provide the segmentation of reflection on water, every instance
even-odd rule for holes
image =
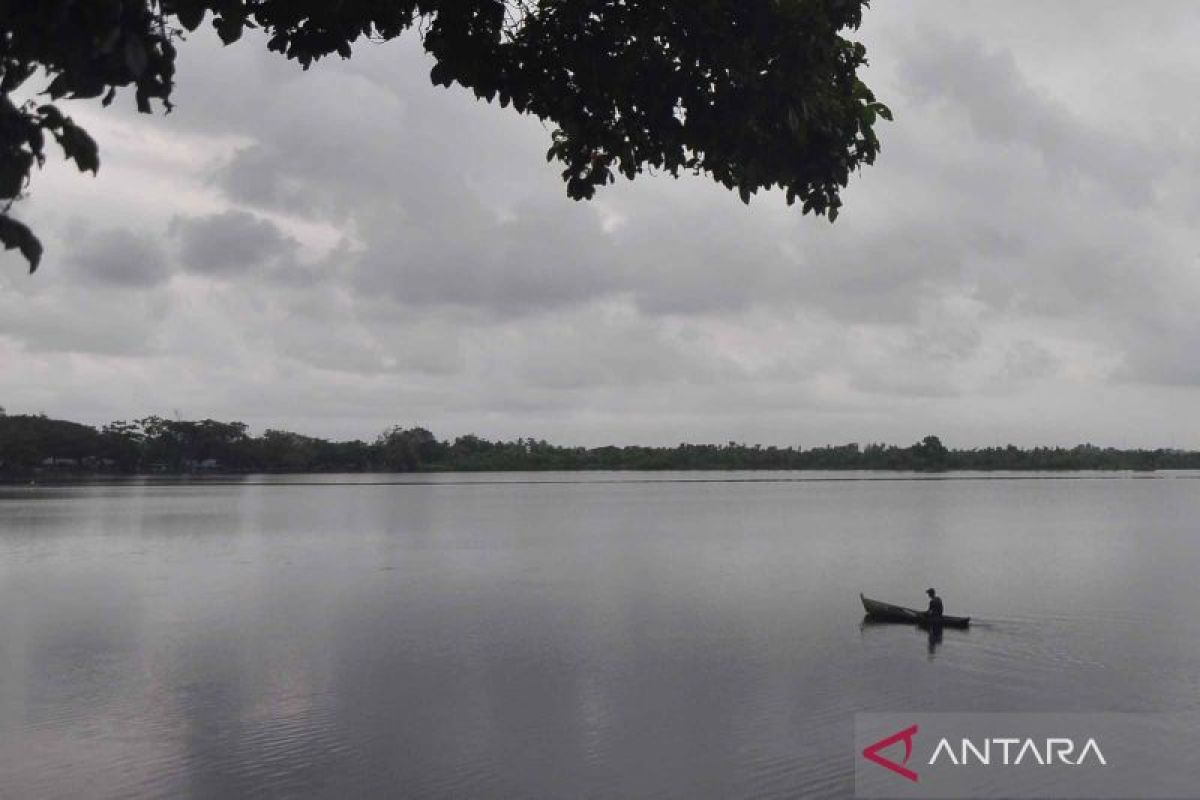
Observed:
[[[851,727],[855,711],[912,710],[1186,711],[1196,709],[1200,686],[1200,628],[1190,611],[1200,603],[1200,543],[1191,525],[1200,510],[1191,480],[738,481],[643,483],[612,475],[534,476],[545,483],[513,483],[513,475],[450,483],[434,478],[400,486],[357,476],[351,482],[270,480],[188,485],[95,485],[0,488],[0,769],[6,797],[348,796],[845,797],[852,794]],[[971,630],[928,631],[905,625],[863,625],[858,591],[914,606],[933,584],[974,620]]]
[[[929,660],[932,661],[943,642],[947,630],[951,631],[951,636],[965,636],[969,634],[969,629],[946,628],[945,626],[935,625],[921,627],[906,623],[877,620],[869,616],[864,616],[860,623],[860,629],[864,636],[873,631],[880,631],[881,636],[883,631],[903,631],[908,632],[894,635],[911,637],[914,647],[922,640],[926,643]]]
[[[928,653],[931,661],[935,655],[938,647],[942,643],[944,630],[941,626],[933,626],[928,629],[927,639],[928,643]]]

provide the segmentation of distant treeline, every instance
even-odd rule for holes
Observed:
[[[590,448],[556,446],[541,440],[490,441],[471,434],[443,441],[424,428],[390,428],[371,441],[330,441],[287,431],[268,430],[260,436],[251,436],[241,422],[171,420],[153,416],[138,420],[114,422],[99,428],[40,415],[0,415],[0,474],[15,476],[44,472],[91,473],[290,472],[546,470],[916,470],[1115,470],[1200,469],[1200,452],[1169,449],[1125,450],[1093,446],[1020,448],[1013,446],[948,450],[935,435],[907,447],[882,444],[823,446],[810,449],[742,444],[681,444],[675,447],[611,446]]]

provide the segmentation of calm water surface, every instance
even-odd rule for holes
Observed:
[[[856,711],[1199,711],[1200,695],[1200,480],[1193,474],[905,479],[890,475],[764,473],[419,476],[396,485],[394,476],[258,478],[218,483],[0,487],[0,794],[6,797],[759,797],[847,797],[853,793],[852,726]],[[857,593],[916,606],[930,584],[946,597],[947,613],[975,616],[971,631],[947,631],[939,644],[912,628],[864,626]]]

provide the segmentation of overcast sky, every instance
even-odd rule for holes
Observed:
[[[749,207],[705,178],[644,177],[605,188],[590,204],[567,200],[543,124],[428,83],[429,64],[414,35],[387,45],[361,44],[350,61],[328,60],[305,73],[251,37],[230,49],[197,34],[181,48],[174,114],[137,115],[127,94],[110,110],[79,102],[69,110],[102,145],[100,177],[84,177],[55,162],[40,174],[17,214],[40,232],[48,253],[33,277],[15,254],[0,256],[0,403],[11,413],[36,412],[94,423],[150,414],[231,419],[325,436],[371,438],[390,424],[424,425],[439,435],[529,436],[577,444],[735,440],[787,445],[882,441],[906,444],[932,432],[953,446],[1036,443],[1200,447],[1200,189],[1200,54],[1200,8],[1193,4],[954,2],[876,3],[859,34],[871,56],[867,81],[896,116],[881,129],[882,158],[853,179],[837,224],[802,216],[777,193],[757,196]]]

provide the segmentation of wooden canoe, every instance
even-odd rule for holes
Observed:
[[[925,627],[933,626],[963,628],[969,627],[970,617],[956,617],[950,616],[930,617],[927,613],[885,603],[867,598],[860,593],[860,598],[867,615],[872,621],[914,624]]]

